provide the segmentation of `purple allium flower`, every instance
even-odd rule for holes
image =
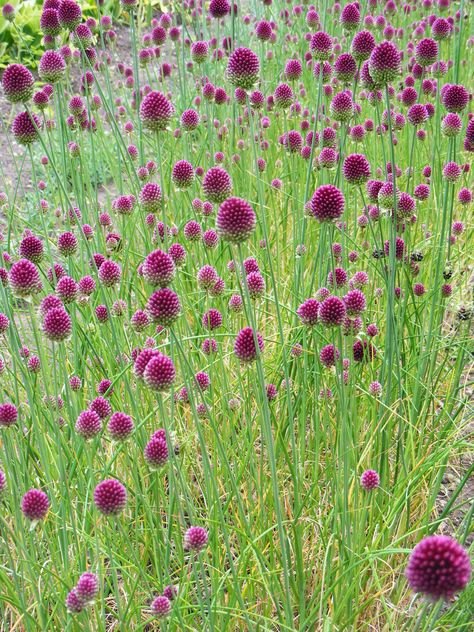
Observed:
[[[197,111],[193,109],[188,109],[183,112],[181,118],[181,125],[184,130],[188,131],[192,131],[196,129],[199,125],[200,119],[199,115]]]
[[[286,150],[290,153],[300,153],[303,143],[303,139],[300,133],[296,130],[291,130],[283,135],[283,144]]]
[[[310,43],[310,49],[312,54],[314,58],[321,61],[329,59],[330,55],[332,51],[332,38],[327,33],[322,31],[317,31],[312,37]]]
[[[183,233],[186,239],[190,241],[199,241],[202,236],[202,228],[200,224],[196,220],[192,220],[187,222],[184,228]]]
[[[264,42],[269,41],[272,36],[272,32],[273,32],[271,23],[265,20],[260,20],[256,25],[255,29],[255,33],[258,39]]]
[[[457,163],[453,162],[449,162],[443,166],[443,177],[450,182],[455,183],[458,181],[461,176],[462,172],[460,167]]]
[[[247,90],[251,89],[258,80],[260,67],[259,58],[253,51],[248,48],[242,47],[237,47],[232,53],[229,58],[226,74],[230,82],[235,86]]]
[[[315,192],[311,200],[311,214],[320,222],[329,222],[334,221],[340,218],[344,211],[345,201],[342,192],[336,187],[330,184],[326,184],[319,187]]]
[[[375,381],[371,382],[368,389],[371,396],[378,397],[382,394],[382,386],[379,381]]]
[[[342,53],[337,59],[334,64],[334,71],[337,78],[341,81],[345,83],[350,83],[354,78],[356,74],[357,70],[357,66],[356,62],[354,58],[351,54],[347,53]]]
[[[74,254],[77,250],[78,246],[78,241],[76,236],[70,231],[67,231],[59,235],[57,244],[59,253],[64,256],[70,256]]]
[[[243,308],[243,304],[242,297],[237,294],[233,294],[229,300],[228,306],[230,311],[234,313],[238,313],[242,312]]]
[[[351,154],[345,158],[343,165],[343,174],[348,183],[357,186],[367,182],[371,174],[370,165],[366,157],[362,154]]]
[[[9,280],[13,291],[15,295],[23,297],[37,292],[41,286],[39,272],[35,264],[27,259],[20,259],[18,262],[14,263],[10,271]]]
[[[10,103],[26,102],[33,96],[34,88],[34,78],[31,72],[24,66],[20,64],[10,64],[4,71],[2,79],[2,85],[5,97]]]
[[[6,483],[6,477],[3,471],[1,469],[0,472],[0,500],[6,489],[7,484]]]
[[[9,319],[4,313],[0,313],[0,334],[1,334],[5,333],[8,329],[10,323]]]
[[[221,327],[222,323],[222,316],[220,312],[216,309],[212,308],[205,312],[202,318],[202,326],[206,329],[211,331]]]
[[[69,613],[74,614],[80,613],[84,609],[84,605],[83,601],[79,598],[75,588],[68,593],[66,600],[66,608]]]
[[[152,91],[145,96],[140,106],[140,117],[145,127],[146,128],[152,131],[164,131],[170,123],[175,111],[174,107],[170,101],[160,92]]]
[[[250,363],[256,360],[260,352],[263,352],[264,344],[261,334],[257,332],[255,336],[257,340],[258,350],[255,344],[254,335],[254,330],[250,327],[244,327],[237,335],[234,345],[234,353],[239,360],[244,363]]]
[[[389,41],[384,41],[372,50],[369,60],[369,69],[372,79],[378,84],[385,84],[395,80],[400,72],[401,58],[400,53],[394,44]]]
[[[68,276],[62,276],[59,280],[57,284],[55,289],[58,296],[65,304],[73,302],[76,300],[79,290],[78,284],[75,281],[75,280]]]
[[[13,425],[17,422],[18,418],[18,412],[17,407],[13,404],[8,402],[6,403],[0,404],[0,427],[9,427]]]
[[[199,64],[204,62],[208,57],[209,51],[209,47],[207,42],[203,41],[197,41],[192,43],[191,48],[191,57],[194,62]]]
[[[170,601],[168,597],[164,595],[160,595],[154,599],[151,605],[152,614],[160,619],[168,616],[171,611],[171,605]]]
[[[458,196],[458,200],[461,204],[466,205],[470,204],[472,201],[472,194],[470,190],[464,187],[459,190]]]
[[[408,109],[407,116],[408,120],[412,125],[417,126],[421,125],[428,120],[428,113],[426,108],[424,104],[419,103],[415,103]]]
[[[417,44],[415,50],[415,56],[416,60],[420,66],[424,67],[429,66],[435,62],[437,58],[438,54],[438,45],[436,41],[430,38],[422,38]]]
[[[256,216],[254,211],[248,202],[240,198],[230,197],[223,202],[219,208],[217,216],[216,227],[218,235],[225,241],[233,243],[240,243],[248,239],[255,229],[256,223]]]
[[[419,542],[411,553],[405,573],[411,588],[416,592],[423,593],[431,599],[437,600],[441,598],[450,599],[458,592],[464,589],[469,581],[471,573],[471,566],[468,553],[458,542],[450,537],[441,535],[433,535],[425,538]]]
[[[368,491],[372,490],[376,488],[380,485],[380,478],[378,474],[375,470],[365,470],[361,476],[360,481],[361,485],[364,489]]]
[[[216,203],[222,203],[232,194],[232,181],[227,171],[220,167],[211,167],[204,177],[202,185],[206,199]]]
[[[351,52],[355,59],[359,62],[364,61],[369,59],[370,55],[376,44],[374,36],[368,30],[364,30],[357,33],[354,37],[352,41],[351,48]]]
[[[62,56],[56,50],[46,50],[40,60],[38,71],[39,75],[42,80],[53,84],[60,80],[64,76],[66,69],[66,65]]]
[[[178,593],[177,588],[176,586],[172,585],[167,585],[163,591],[163,595],[169,599],[171,601],[175,599]]]
[[[41,127],[41,121],[35,113],[31,114],[25,111],[18,114],[14,119],[12,125],[12,132],[17,142],[23,145],[29,145],[35,142],[39,137],[38,129]]]
[[[119,264],[111,260],[107,259],[102,264],[99,269],[98,276],[102,284],[106,287],[111,287],[119,283],[121,278],[121,268]]]
[[[448,137],[452,137],[456,136],[461,132],[462,128],[462,121],[458,114],[453,112],[449,112],[443,119],[441,125],[442,134]]]
[[[186,160],[179,160],[173,167],[171,175],[173,182],[178,189],[185,189],[190,187],[194,181],[195,176],[194,174],[194,170],[190,162]]]
[[[21,509],[26,518],[32,521],[35,521],[44,519],[49,509],[50,503],[47,494],[41,490],[33,488],[26,492],[22,498]]]
[[[297,313],[302,323],[307,326],[313,326],[317,324],[318,320],[318,315],[319,311],[320,303],[315,299],[310,298],[303,302],[298,308]]]
[[[128,415],[122,412],[114,412],[111,416],[107,425],[107,429],[112,438],[116,441],[122,441],[128,438],[134,430],[134,426],[132,418]]]
[[[150,253],[146,258],[142,267],[142,271],[145,281],[154,287],[166,287],[173,279],[175,275],[175,266],[171,257],[166,253],[159,249]]]
[[[228,0],[211,0],[209,4],[209,12],[211,16],[215,19],[220,19],[224,17],[231,12],[231,7]],[[236,14],[236,5],[234,5],[234,10]]]
[[[252,272],[247,275],[246,280],[250,298],[253,299],[261,298],[265,291],[265,282],[263,276],[258,272]]]
[[[80,601],[86,604],[94,603],[93,602],[97,596],[99,591],[99,582],[97,577],[95,574],[88,572],[84,572],[80,577],[75,588],[76,594]]]
[[[197,280],[199,287],[206,290],[212,288],[219,278],[217,272],[213,266],[206,264],[198,271]]]
[[[266,385],[266,392],[267,398],[269,402],[273,401],[277,397],[278,393],[277,387],[273,384],[270,383]]]
[[[294,97],[293,90],[288,84],[282,83],[276,87],[274,94],[274,101],[276,106],[284,109],[289,108],[293,101]]]
[[[184,538],[184,549],[190,551],[199,552],[203,550],[207,545],[208,541],[208,533],[206,529],[202,527],[192,526],[186,531]]]
[[[343,9],[340,16],[340,22],[344,29],[348,31],[356,30],[360,22],[359,2],[347,4]]]
[[[353,346],[353,357],[355,362],[359,362],[364,361],[368,362],[373,360],[376,355],[376,350],[374,346],[366,340],[357,340]]]
[[[175,292],[168,288],[161,288],[153,293],[148,300],[147,309],[153,320],[164,327],[169,327],[176,321],[180,314],[181,308],[179,298]]]
[[[20,257],[27,259],[36,264],[39,264],[42,260],[44,256],[44,248],[43,243],[37,236],[33,235],[27,235],[21,241],[19,249],[19,253]]]
[[[360,314],[365,310],[366,306],[366,302],[365,295],[358,289],[353,289],[346,294],[343,299],[346,309],[347,314],[350,316],[356,316]]]
[[[166,439],[158,436],[153,436],[146,446],[144,452],[144,459],[152,470],[158,469],[166,463],[169,457],[169,453]]]
[[[71,31],[72,31],[78,26],[82,19],[82,12],[80,6],[73,0],[61,0],[58,9],[58,18],[60,23],[62,27]]]
[[[44,315],[43,326],[43,330],[46,337],[53,342],[61,342],[67,339],[71,335],[72,329],[72,323],[69,315],[63,307],[57,307],[48,310]]]
[[[217,344],[216,340],[211,338],[208,338],[202,341],[202,350],[205,355],[210,355],[217,352],[218,347]]]
[[[441,91],[441,100],[443,105],[448,112],[454,112],[458,113],[463,111],[466,107],[469,101],[469,93],[463,85],[458,85],[446,84]]]
[[[13,20],[15,16],[15,11],[14,7],[10,3],[6,3],[2,8],[2,15],[6,21],[13,21]]]
[[[105,515],[116,515],[122,512],[126,505],[127,499],[127,493],[125,488],[120,482],[115,479],[106,479],[98,484],[94,491],[94,502],[98,510]]]
[[[331,102],[330,107],[330,112],[332,117],[337,121],[345,122],[349,120],[353,116],[354,112],[354,104],[352,100],[351,94],[347,92],[340,92],[335,95]]]
[[[436,41],[442,41],[450,36],[453,28],[448,20],[441,17],[437,17],[434,21],[431,26],[432,34]]]
[[[75,427],[76,432],[86,439],[90,439],[96,436],[100,431],[102,427],[101,420],[100,416],[95,411],[91,410],[87,410],[80,413],[78,417],[76,422]]]
[[[162,194],[160,186],[158,184],[151,182],[147,182],[143,187],[141,191],[139,196],[139,200],[142,210],[147,213],[154,213],[158,212],[161,208],[162,202]]]
[[[325,346],[321,349],[320,356],[320,360],[323,365],[327,367],[335,366],[337,360],[340,356],[340,352],[331,344]]]
[[[291,59],[286,62],[285,67],[284,73],[287,80],[292,81],[296,81],[301,77],[303,69],[301,62],[297,59]]]
[[[47,295],[42,299],[39,310],[41,315],[45,315],[50,309],[57,308],[63,308],[63,305],[61,299],[55,295]]]
[[[144,381],[150,389],[160,392],[169,389],[175,380],[176,372],[173,362],[168,356],[161,354],[153,355],[147,364],[143,374]]]
[[[346,308],[344,303],[338,296],[329,296],[320,304],[318,316],[321,323],[327,327],[337,326],[341,325],[346,315]]]

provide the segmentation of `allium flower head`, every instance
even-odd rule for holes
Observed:
[[[32,521],[35,521],[44,519],[49,509],[50,503],[47,494],[41,490],[33,488],[26,492],[22,500],[21,507],[22,511],[26,518]]]
[[[340,92],[335,95],[332,100],[330,106],[330,112],[332,117],[337,121],[345,122],[351,119],[353,115],[354,111],[354,104],[352,100],[351,94],[348,92]]]
[[[24,145],[29,145],[35,142],[39,137],[38,131],[41,127],[41,122],[37,115],[33,113],[31,114],[25,111],[18,114],[14,119],[12,125],[12,133],[18,143]]]
[[[394,44],[389,41],[384,41],[373,49],[369,59],[369,69],[372,79],[378,84],[385,84],[393,81],[397,78],[400,71],[401,62],[400,53]]]
[[[338,296],[329,296],[324,300],[323,300],[319,307],[319,318],[322,324],[328,327],[338,326],[341,325],[346,315],[346,308],[344,303]]]
[[[189,188],[192,184],[194,180],[194,170],[190,162],[186,160],[179,160],[173,167],[171,175],[173,182],[178,189],[184,189]]]
[[[165,618],[171,611],[171,605],[170,601],[168,597],[163,595],[160,595],[154,599],[151,605],[151,610],[154,616],[161,618]]]
[[[143,123],[144,127],[152,131],[162,131],[166,129],[170,123],[175,111],[174,107],[170,101],[160,92],[152,91],[145,96],[140,106],[140,116]]]
[[[208,534],[207,530],[202,527],[192,526],[186,532],[184,538],[184,546],[185,550],[193,551],[198,552],[202,551],[207,545],[208,541]]]
[[[17,407],[13,404],[8,402],[6,403],[0,404],[0,427],[9,427],[13,425],[17,422],[18,418],[18,412]]]
[[[180,314],[181,307],[178,295],[169,288],[162,288],[152,293],[148,301],[147,309],[154,321],[164,327],[169,327],[176,321]]]
[[[355,59],[359,62],[367,60],[370,56],[370,55],[376,44],[374,36],[368,30],[364,30],[357,33],[354,37],[351,46],[351,52]]]
[[[82,12],[80,6],[73,0],[61,0],[58,10],[58,18],[60,23],[62,27],[71,31],[72,31],[78,26],[82,19]]]
[[[159,249],[150,253],[146,258],[142,267],[142,271],[145,281],[154,287],[165,287],[171,283],[175,275],[175,266],[171,256]]]
[[[330,184],[326,184],[319,187],[315,192],[311,200],[311,214],[320,222],[331,222],[340,218],[344,212],[345,202],[342,192],[336,187]]]
[[[4,71],[2,79],[2,85],[5,97],[10,103],[26,102],[33,96],[34,88],[34,78],[31,72],[26,67],[21,64],[10,64]]]
[[[217,216],[216,227],[218,235],[225,241],[233,243],[240,243],[247,240],[254,231],[256,224],[256,216],[254,210],[248,202],[240,198],[230,197],[223,202],[219,208]]]
[[[161,189],[159,185],[153,182],[147,182],[143,187],[139,195],[139,200],[141,207],[144,212],[150,213],[154,213],[158,212],[161,208],[162,202],[162,194]]]
[[[226,74],[230,82],[235,86],[247,90],[251,89],[258,80],[260,67],[259,58],[251,49],[243,47],[237,47],[232,53],[229,58]]]
[[[98,510],[105,515],[116,515],[122,512],[126,505],[127,499],[127,493],[125,488],[120,482],[115,479],[106,479],[98,484],[94,491],[94,502]]]
[[[448,112],[462,112],[466,107],[469,101],[469,93],[463,85],[446,84],[441,91],[441,100],[443,105]]]
[[[438,54],[438,44],[433,39],[429,38],[422,38],[417,44],[415,50],[415,57],[417,62],[423,67],[429,66],[435,62],[437,58]]]
[[[97,577],[94,573],[86,572],[80,576],[75,589],[77,597],[85,604],[89,604],[93,602],[97,596],[99,591],[99,582]]]
[[[303,324],[309,326],[313,326],[317,324],[318,320],[318,315],[319,311],[320,303],[315,299],[310,298],[303,302],[300,306],[297,311],[298,316]]]
[[[90,439],[96,436],[100,431],[102,427],[101,420],[99,416],[95,411],[91,410],[87,410],[80,413],[76,422],[75,428],[76,432],[86,439]]]
[[[144,456],[145,460],[151,469],[158,469],[166,463],[169,457],[168,447],[166,439],[159,436],[154,436],[147,444],[144,451]]]
[[[158,355],[153,355],[147,364],[143,374],[144,381],[149,388],[155,391],[159,392],[167,390],[172,386],[176,376],[176,371],[172,360],[167,356],[160,353]]]
[[[66,69],[66,65],[62,56],[56,50],[46,50],[40,60],[38,71],[40,78],[44,81],[54,84],[62,78]]]
[[[128,415],[122,412],[114,412],[111,416],[107,425],[107,430],[111,437],[116,441],[122,441],[128,438],[134,430],[134,424],[132,418]]]
[[[422,593],[434,600],[442,598],[450,599],[458,592],[464,589],[469,581],[471,573],[471,566],[468,553],[458,542],[450,537],[442,535],[433,535],[425,538],[417,544],[410,556],[405,573],[411,588],[416,592]]]
[[[332,38],[327,33],[322,31],[319,31],[313,35],[310,42],[310,49],[312,54],[314,58],[321,61],[329,59],[330,55],[332,51]]]
[[[41,288],[41,282],[38,269],[35,264],[27,259],[20,259],[18,262],[14,263],[10,271],[9,280],[13,291],[16,296],[25,297],[36,293]]]
[[[345,158],[343,165],[343,175],[347,182],[352,185],[358,186],[368,181],[371,175],[370,164],[366,157],[362,154],[351,154]]]
[[[360,481],[361,485],[364,489],[369,491],[378,487],[380,483],[380,478],[378,474],[375,470],[367,470],[362,473]]]
[[[250,363],[256,360],[259,353],[263,352],[264,344],[261,334],[257,332],[255,336],[257,340],[258,350],[255,344],[254,335],[254,330],[250,327],[246,327],[240,331],[237,336],[234,345],[234,353],[239,360],[244,363]]]
[[[43,330],[46,337],[53,342],[61,342],[67,339],[71,335],[72,329],[71,319],[69,315],[62,306],[48,310],[45,315],[43,322]]]

